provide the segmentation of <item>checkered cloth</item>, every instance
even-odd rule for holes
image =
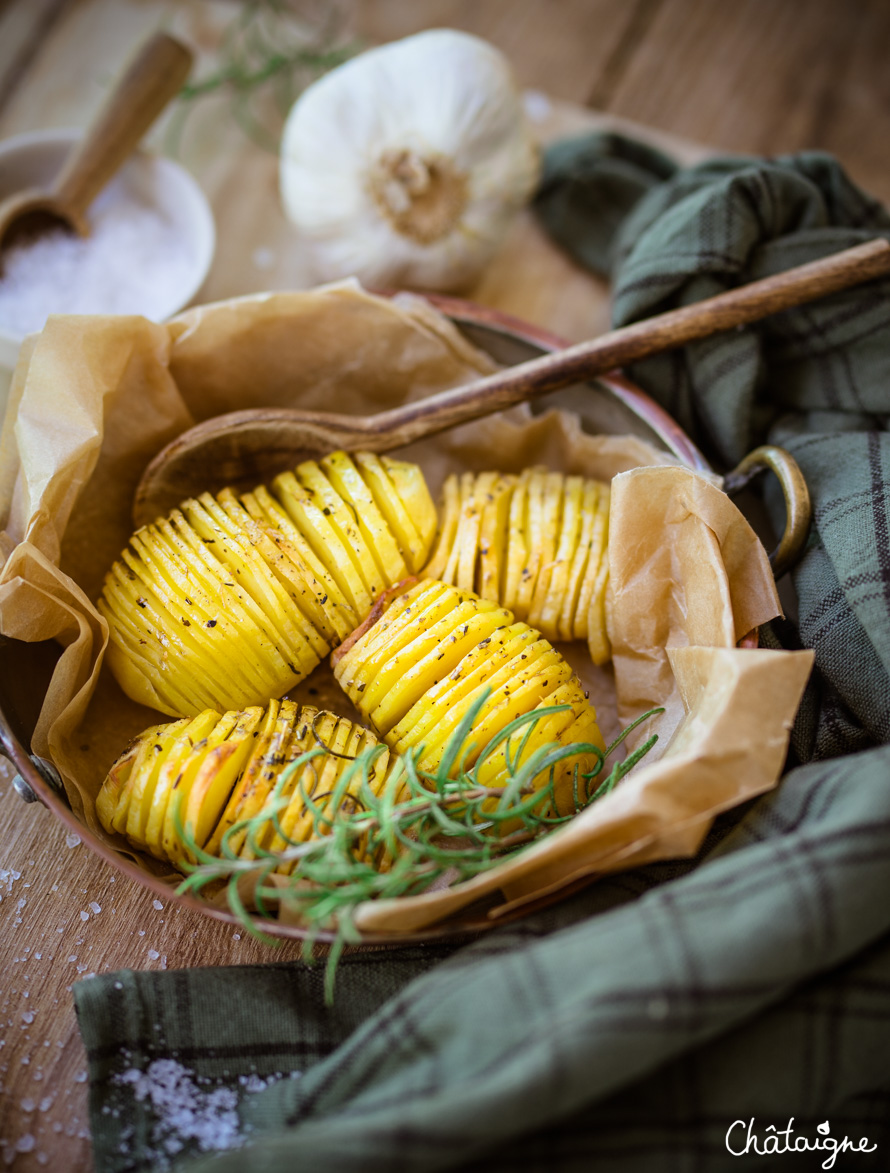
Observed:
[[[610,877],[558,905],[467,944],[352,955],[341,964],[334,1010],[323,1007],[321,969],[298,964],[230,969],[111,974],[77,984],[75,998],[90,1065],[92,1121],[97,1172],[156,1169],[178,1159],[187,1170],[338,1171],[703,1171],[822,1166],[847,1137],[833,1169],[890,1169],[890,545],[888,541],[890,308],[886,281],[639,365],[631,374],[670,410],[719,464],[729,465],[767,435],[791,448],[804,470],[817,506],[812,540],[795,577],[801,619],[773,626],[765,643],[816,648],[817,670],[794,733],[792,768],[777,791],[719,820],[697,858]],[[642,145],[602,136],[553,147],[537,206],[545,226],[580,260],[614,277],[616,322],[628,322],[890,231],[890,216],[854,188],[832,158],[812,154],[777,160],[720,160],[685,172]],[[201,1157],[202,1146],[242,1144],[215,1157]],[[819,1142],[822,1150],[793,1159],[785,1151]]]

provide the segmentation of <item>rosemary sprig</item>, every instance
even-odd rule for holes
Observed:
[[[305,9],[298,15],[284,0],[246,0],[226,29],[220,46],[218,67],[182,88],[167,129],[166,148],[171,155],[179,155],[186,122],[199,101],[214,94],[228,96],[230,113],[247,136],[263,148],[276,153],[284,117],[299,94],[308,84],[354,55],[361,46],[344,40],[340,28],[341,14],[337,5],[327,0],[320,2],[321,16],[313,22],[306,18]]]
[[[478,875],[570,820],[574,815],[612,790],[657,742],[655,734],[602,777],[607,759],[639,724],[664,710],[654,709],[635,720],[604,752],[592,744],[545,743],[522,760],[537,721],[569,707],[555,706],[518,717],[488,742],[469,771],[462,766],[472,744],[460,752],[487,697],[483,695],[472,705],[452,735],[435,774],[419,768],[423,748],[398,756],[379,795],[370,785],[375,761],[385,748],[376,745],[350,761],[331,792],[315,795],[316,762],[331,752],[322,744],[296,758],[280,775],[269,800],[259,814],[234,824],[223,837],[219,856],[211,856],[197,845],[191,826],[183,826],[178,806],[173,812],[177,833],[197,863],[177,890],[199,892],[209,884],[225,883],[228,905],[250,933],[267,943],[280,943],[261,931],[238,886],[249,879],[258,914],[269,919],[274,902],[296,910],[309,929],[305,953],[310,957],[319,931],[335,930],[326,973],[326,997],[330,1000],[337,961],[345,945],[360,940],[353,913],[364,901],[420,894],[435,885],[459,882]],[[594,757],[593,768],[584,773],[576,761],[573,773],[573,811],[567,815],[556,812],[555,767],[566,758]],[[285,834],[278,817],[292,801],[295,787],[311,819],[310,838],[298,841]],[[480,769],[504,745],[508,779],[500,788],[481,784]],[[275,852],[263,847],[270,825],[287,846]],[[242,831],[253,858],[243,858],[232,848],[232,839]],[[516,753],[511,753],[512,738],[522,732]]]

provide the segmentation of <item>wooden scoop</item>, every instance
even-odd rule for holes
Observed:
[[[61,226],[86,238],[91,230],[86,215],[91,203],[135,149],[146,131],[161,111],[183,86],[191,67],[192,53],[185,45],[165,33],[157,33],[141,47],[106,100],[84,137],[72,150],[50,189],[29,188],[0,202],[0,271],[2,267],[2,249],[22,234],[30,235]]]
[[[497,372],[480,380],[368,417],[283,408],[255,408],[214,417],[186,431],[158,453],[143,474],[133,502],[136,525],[148,523],[186,498],[229,485],[246,490],[297,462],[339,449],[385,452],[643,358],[660,353],[866,281],[890,271],[890,241],[876,240],[677,310],[664,313],[585,342]]]

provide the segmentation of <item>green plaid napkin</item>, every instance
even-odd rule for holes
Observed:
[[[798,1167],[861,1170],[890,1168],[890,542],[888,536],[890,369],[890,284],[882,282],[638,365],[631,374],[670,410],[719,464],[728,465],[766,436],[791,448],[805,471],[817,507],[811,543],[795,575],[800,621],[774,624],[765,643],[814,647],[818,666],[794,731],[792,768],[777,791],[719,820],[697,858],[611,877],[552,908],[459,947],[442,945],[348,956],[340,967],[335,1008],[324,1008],[321,970],[303,965],[103,975],[74,987],[90,1067],[92,1120],[97,1172],[151,1169],[381,1171],[472,1170],[720,1170],[758,1168]],[[554,146],[536,206],[545,225],[581,261],[614,277],[616,322],[626,323],[890,231],[888,214],[854,187],[833,159],[816,153],[775,160],[718,160],[684,172],[645,146],[604,135]]]

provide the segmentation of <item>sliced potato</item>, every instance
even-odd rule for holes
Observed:
[[[144,842],[151,853],[161,859],[166,858],[163,852],[161,840],[168,802],[180,776],[187,757],[193,752],[195,745],[203,741],[219,723],[220,714],[213,710],[205,710],[181,731],[160,771],[152,793],[147,798],[147,807],[144,819],[138,827],[131,827],[128,822],[127,833],[131,840]]]
[[[262,485],[253,492],[243,495],[241,501],[251,517],[268,525],[267,532],[272,543],[292,568],[297,582],[302,581],[305,588],[303,599],[308,617],[330,644],[338,644],[353,630],[359,618],[354,608],[346,599],[336,581],[283,508]]]
[[[581,505],[580,528],[571,562],[568,579],[562,602],[558,623],[559,637],[566,640],[585,637],[577,635],[576,620],[580,593],[590,555],[594,528],[598,514],[600,500],[603,488],[598,482],[589,480],[584,483]],[[584,620],[586,637],[586,614]]]
[[[600,611],[608,579],[598,580],[605,548],[609,491],[605,483],[537,468],[527,470],[517,477],[488,472],[450,476],[444,484],[441,518],[435,549],[422,574],[468,589],[500,603],[541,631],[549,639],[588,639],[588,622],[595,583]],[[600,634],[597,655],[609,657]]]
[[[372,601],[347,549],[322,507],[290,471],[275,477],[272,490],[296,526],[308,540],[317,556],[330,571],[347,601],[354,609],[357,617],[369,613]]]
[[[509,512],[516,481],[516,477],[498,476],[492,486],[487,498],[484,502],[479,538],[479,564],[477,581],[474,588],[483,597],[501,601],[505,582]]]
[[[387,585],[397,582],[408,575],[408,568],[400,551],[395,537],[378,507],[371,491],[348,454],[344,452],[336,452],[320,460],[320,465],[334,488],[354,512],[363,536],[374,557],[382,581]]]
[[[418,536],[419,548],[412,552],[413,557],[409,567],[413,573],[418,572],[427,560],[437,527],[437,514],[423,474],[418,465],[383,455],[380,462]]]
[[[344,500],[331,484],[315,460],[299,464],[295,472],[296,477],[307,492],[313,495],[346,550],[371,602],[391,583],[384,580],[362,530],[355,508]]]
[[[107,577],[99,607],[111,630],[110,668],[129,697],[175,716],[194,716],[206,709],[241,709],[280,696],[304,677],[366,618],[376,597],[418,567],[426,556],[435,528],[435,514],[420,469],[408,463],[334,453],[320,465],[309,461],[275,479],[272,493],[262,486],[240,498],[230,489],[183,502],[179,509],[136,532]]]
[[[544,714],[544,730],[560,737],[595,728],[595,715],[568,663],[539,633],[525,624],[516,622],[508,611],[450,585],[447,590],[456,605],[441,613],[433,624],[402,623],[396,637],[400,646],[387,657],[388,631],[383,613],[355,644],[346,644],[335,665],[335,676],[361,714],[370,721],[388,745],[400,751],[419,750],[419,769],[435,775],[464,716],[477,703],[481,705],[457,755],[465,769],[472,766],[491,740],[516,719],[543,705],[551,696],[570,698],[569,716]],[[435,585],[425,579],[404,593],[398,601],[402,617],[415,606],[422,612],[421,601]],[[508,771],[505,754],[488,765],[486,777],[505,779]],[[557,765],[553,775],[561,787],[574,770],[569,762]],[[528,737],[533,748],[546,741],[541,733]],[[366,669],[373,660],[374,671],[366,675]]]
[[[423,572],[423,577],[435,580],[448,581],[444,576],[455,542],[460,514],[460,478],[455,474],[451,474],[445,481],[442,488],[442,505],[440,511],[439,526],[434,548]]]
[[[295,702],[270,700],[255,735],[252,751],[240,777],[233,788],[224,809],[204,847],[210,855],[221,855],[223,836],[240,820],[252,817],[264,806],[274,785],[276,771],[269,769],[271,761],[280,754],[291,734],[296,707]],[[227,839],[227,848],[236,855],[247,831],[240,829]]]

